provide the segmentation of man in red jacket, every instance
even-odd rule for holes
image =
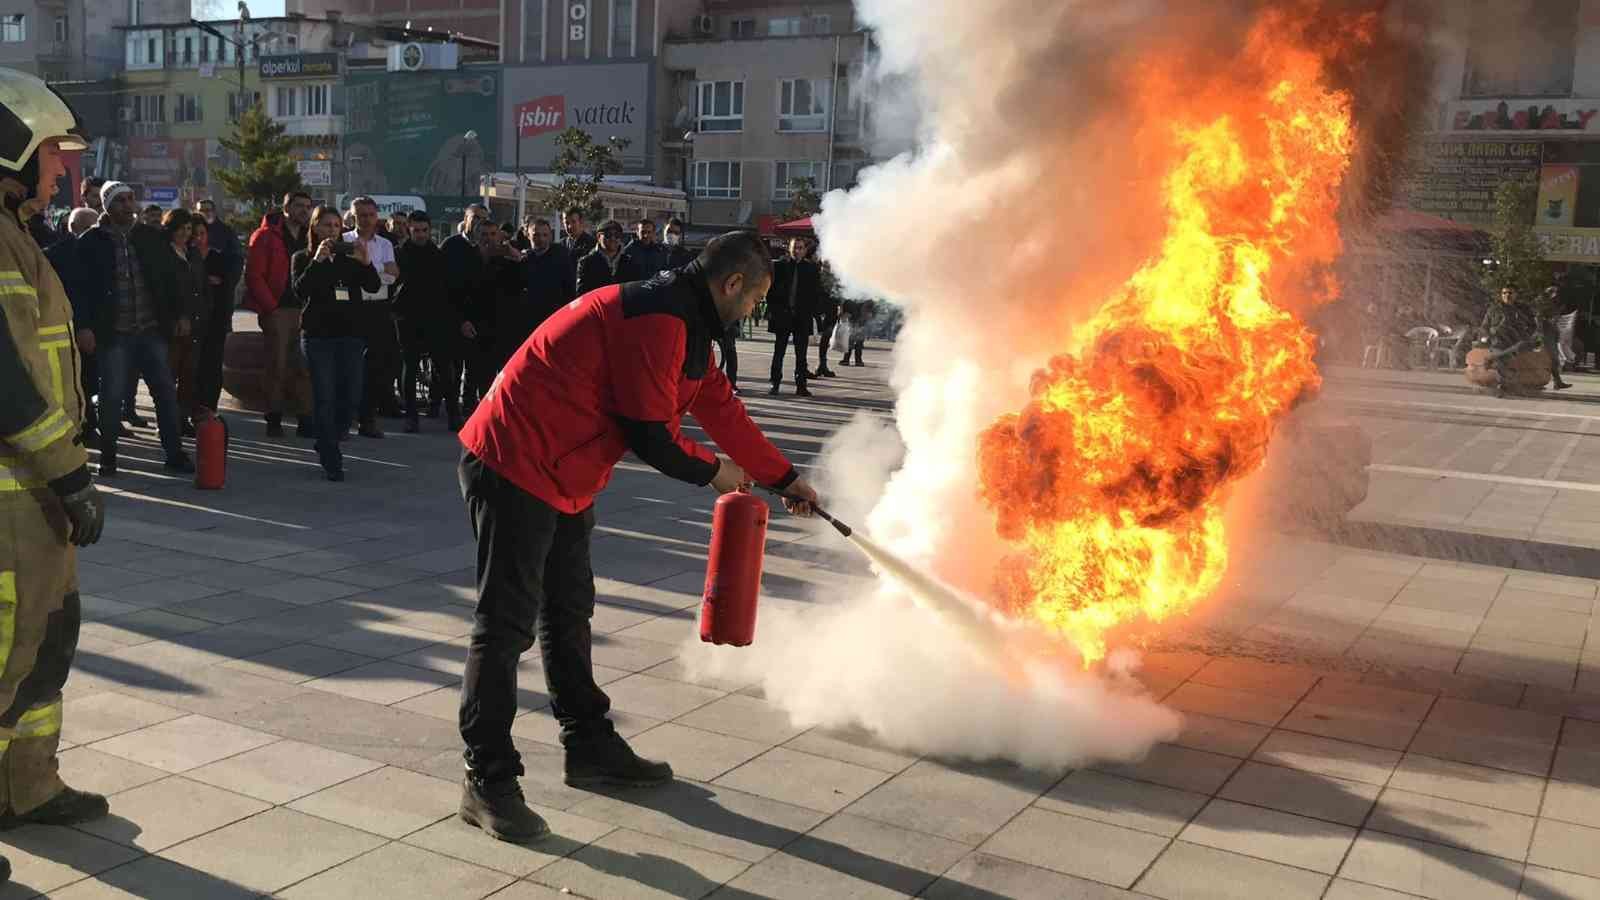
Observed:
[[[516,665],[537,635],[553,714],[560,724],[567,785],[656,785],[672,778],[671,766],[638,758],[608,720],[609,699],[592,678],[590,621],[596,594],[589,554],[594,498],[608,483],[613,467],[628,450],[666,475],[726,493],[755,481],[786,493],[789,511],[808,517],[817,495],[752,421],[713,362],[712,346],[728,324],[748,315],[771,286],[771,260],[756,235],[732,232],[712,240],[696,261],[647,281],[604,287],[573,300],[547,319],[512,356],[463,430],[459,481],[478,544],[476,618],[467,657],[459,719],[467,768],[460,816],[501,840],[528,841],[549,831],[543,820],[525,805],[517,778],[524,770],[509,733],[516,710]],[[721,457],[681,433],[680,418],[687,411],[732,459]]]
[[[264,376],[267,408],[264,416],[269,437],[280,437],[283,433],[281,424],[286,384],[295,368],[296,350],[300,335],[300,302],[290,286],[290,259],[295,252],[306,247],[306,230],[311,209],[311,198],[305,192],[297,191],[284,195],[281,211],[269,211],[250,238],[245,274],[246,288],[245,307],[255,312],[266,342],[267,357]],[[298,432],[305,437],[306,425],[302,421]]]

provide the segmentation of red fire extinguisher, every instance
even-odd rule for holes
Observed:
[[[212,412],[195,425],[196,466],[195,483],[197,488],[205,490],[217,490],[222,488],[225,482],[229,435],[226,422]]]
[[[746,646],[753,642],[767,526],[770,511],[766,502],[742,491],[722,495],[715,504],[700,627],[701,641],[722,645]]]

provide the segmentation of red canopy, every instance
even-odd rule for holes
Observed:
[[[779,224],[774,228],[778,234],[787,235],[798,235],[809,236],[814,234],[811,216]]]

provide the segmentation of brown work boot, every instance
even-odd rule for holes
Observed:
[[[105,817],[109,811],[108,800],[102,795],[66,787],[45,803],[24,814],[9,812],[0,818],[0,830],[8,830],[28,824],[53,825],[74,825]]]
[[[546,836],[551,831],[545,820],[527,806],[518,780],[514,777],[491,783],[480,782],[469,774],[464,781],[459,815],[462,820],[481,829],[498,840],[516,843],[528,843]]]

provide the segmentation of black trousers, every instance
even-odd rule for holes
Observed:
[[[770,377],[771,383],[775,387],[781,384],[784,358],[789,345],[793,343],[795,355],[795,381],[797,388],[805,387],[808,376],[808,357],[809,334],[786,331],[775,332],[775,339]]]
[[[362,424],[370,423],[383,412],[383,407],[393,404],[396,383],[401,373],[403,358],[395,319],[387,303],[381,305],[374,303],[372,308],[364,310],[363,330],[366,342],[363,396],[358,418]]]
[[[463,358],[464,379],[462,393],[462,408],[472,407],[484,397],[499,370],[491,353],[492,341],[480,331],[479,338],[464,342]]]
[[[839,321],[838,314],[824,318],[818,333],[819,343],[819,358],[818,373],[829,370],[828,355],[834,331]]]
[[[731,384],[736,388],[738,381],[738,365],[737,342],[740,332],[740,323],[736,322],[727,326],[724,332],[718,339],[721,355],[721,368]]]
[[[595,591],[589,541],[596,520],[592,508],[576,515],[562,514],[503,478],[468,451],[463,453],[458,468],[459,482],[477,543],[477,605],[464,674],[459,720],[467,767],[474,776],[490,783],[524,773],[510,731],[517,708],[516,670],[520,656],[538,641],[553,714],[561,726],[561,743],[568,747],[610,734],[609,698],[594,682],[591,654]]]
[[[100,380],[97,354],[87,353],[80,355],[80,373],[85,401],[84,415],[86,428],[98,430],[98,402],[94,399],[100,392]]]
[[[405,416],[416,417],[418,413],[416,396],[422,358],[426,355],[432,362],[431,380],[428,385],[430,404],[437,405],[442,402],[451,420],[460,418],[460,390],[461,366],[459,340],[450,340],[447,336],[431,333],[419,327],[401,325],[406,333],[404,352],[404,366],[401,380]]]
[[[214,411],[218,409],[223,385],[224,352],[228,336],[231,331],[231,309],[228,315],[215,315],[215,310],[198,337],[196,376],[196,391],[193,397],[194,403]]]

